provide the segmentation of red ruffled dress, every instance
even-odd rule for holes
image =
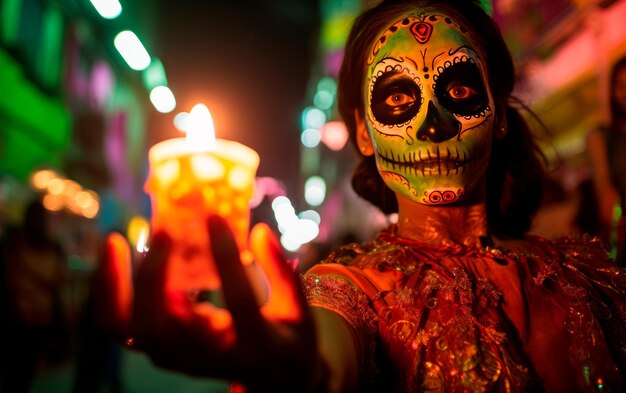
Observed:
[[[309,270],[304,277],[305,294],[310,305],[325,308],[340,314],[354,329],[355,341],[360,352],[363,391],[408,393],[415,392],[622,392],[626,360],[626,271],[617,267],[596,238],[549,240],[528,236],[524,251],[468,246],[441,247],[398,237],[394,225],[372,242],[344,246],[333,252],[325,261]]]

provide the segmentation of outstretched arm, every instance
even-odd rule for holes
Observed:
[[[156,365],[194,375],[219,378],[242,383],[252,392],[350,392],[357,384],[357,355],[350,325],[337,314],[323,309],[311,309],[306,304],[297,277],[281,255],[278,244],[269,227],[261,223],[253,228],[250,238],[250,249],[266,275],[270,288],[268,301],[259,307],[251,284],[239,259],[239,252],[227,223],[219,217],[211,217],[208,227],[216,266],[220,276],[226,308],[220,308],[206,302],[196,303],[181,291],[172,289],[167,283],[173,269],[168,258],[172,241],[162,232],[154,235],[151,248],[138,270],[132,285],[130,253],[124,239],[119,235],[111,235],[108,240],[106,256],[98,272],[101,285],[99,289],[101,308],[107,314],[103,320],[123,338],[133,336],[135,348],[146,352]]]
[[[317,307],[313,307],[312,310],[314,318],[316,322],[319,351],[321,357],[327,365],[329,370],[328,392],[351,392],[355,391],[358,385],[358,375],[359,375],[357,354],[353,329],[342,317],[331,311]]]

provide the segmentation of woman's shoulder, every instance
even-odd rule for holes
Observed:
[[[589,260],[610,262],[609,251],[599,237],[587,235],[573,236],[564,236],[551,240],[535,235],[527,235],[523,239],[505,240],[496,240],[497,247],[514,256],[535,257],[539,257],[550,262],[557,262],[576,260]]]
[[[380,273],[376,266],[384,260],[382,256],[385,252],[384,245],[377,239],[367,242],[345,244],[335,249],[323,260],[319,263],[315,265],[304,274],[308,281],[314,280],[318,282],[322,279],[328,282],[332,282],[345,281],[365,292],[371,295],[376,293],[381,287],[385,288],[394,285],[393,280],[385,275]]]
[[[563,236],[553,240],[548,240],[537,236],[532,238],[532,241],[545,247],[560,251],[563,255],[569,259],[579,259],[610,260],[609,251],[607,247],[599,237],[585,234],[586,235],[574,236]]]
[[[511,258],[536,270],[544,266],[552,270],[584,265],[598,269],[619,268],[611,258],[609,251],[600,238],[588,235],[572,236],[565,236],[555,239],[548,239],[534,235],[528,235],[523,239],[497,241],[497,248]]]
[[[564,291],[571,291],[576,294],[585,293],[589,298],[598,299],[607,299],[623,304],[626,300],[626,270],[617,265],[610,255],[608,250],[599,238],[587,235],[575,237],[564,237],[554,240],[550,240],[537,236],[527,236],[523,241],[512,243],[512,247],[506,251],[511,258],[517,260],[521,268],[527,271],[525,275],[532,283],[531,287],[552,288],[560,288]]]
[[[533,235],[529,235],[522,239],[508,240],[494,240],[493,246],[482,249],[475,247],[441,247],[399,238],[385,230],[374,240],[368,242],[347,244],[332,251],[327,258],[307,272],[308,276],[331,276],[349,281],[362,289],[367,287],[372,294],[377,290],[389,290],[401,284],[414,273],[422,270],[424,265],[436,265],[452,271],[455,266],[462,266],[477,276],[487,279],[499,269],[494,270],[491,260],[495,260],[508,266],[507,271],[511,269],[524,271],[520,276],[541,287],[547,280],[560,282],[567,286],[574,282],[588,286],[602,285],[626,289],[626,270],[619,267],[611,258],[607,248],[599,238],[587,235],[563,237],[553,240]],[[492,267],[486,271],[483,267],[488,265]],[[477,263],[481,266],[472,266]]]

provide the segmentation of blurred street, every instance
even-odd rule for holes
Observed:
[[[143,354],[123,349],[120,370],[121,384],[119,392],[130,393],[227,393],[228,387],[225,382],[198,379],[156,368]],[[37,377],[32,388],[32,393],[68,393],[73,391],[74,362],[68,359],[64,364],[46,370]],[[103,386],[100,391],[95,393],[101,393],[116,392],[109,386]]]

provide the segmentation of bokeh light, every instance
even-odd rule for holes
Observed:
[[[326,121],[326,116],[324,112],[320,109],[315,107],[308,107],[303,110],[302,117],[302,129],[307,129],[311,128],[313,129],[317,129],[321,128]]]
[[[326,183],[322,177],[318,176],[312,176],[306,180],[305,185],[305,200],[312,206],[318,206],[322,204],[326,196]]]
[[[346,126],[343,121],[332,121],[324,124],[320,130],[321,137],[321,141],[330,149],[334,151],[339,151],[344,148],[349,137],[348,131]]]
[[[171,112],[175,109],[176,105],[176,100],[172,92],[168,87],[164,86],[156,86],[150,93],[150,100],[157,111],[163,113],[167,113]]]
[[[303,131],[301,135],[301,141],[304,146],[308,148],[313,148],[319,145],[321,138],[321,134],[319,130],[311,128],[308,128]]]
[[[90,1],[100,16],[105,19],[112,19],[117,18],[121,14],[122,10],[122,6],[118,0],[90,0]]]
[[[100,200],[98,195],[94,190],[85,189],[77,182],[67,178],[55,171],[50,169],[40,169],[31,174],[30,179],[30,184],[33,189],[43,193],[42,200],[43,205],[47,210],[55,212],[64,210],[72,214],[79,215],[91,219],[96,217],[100,210]]]
[[[129,30],[125,30],[117,34],[114,40],[114,45],[120,54],[132,70],[141,71],[147,68],[150,64],[151,58],[147,51],[135,33]]]

